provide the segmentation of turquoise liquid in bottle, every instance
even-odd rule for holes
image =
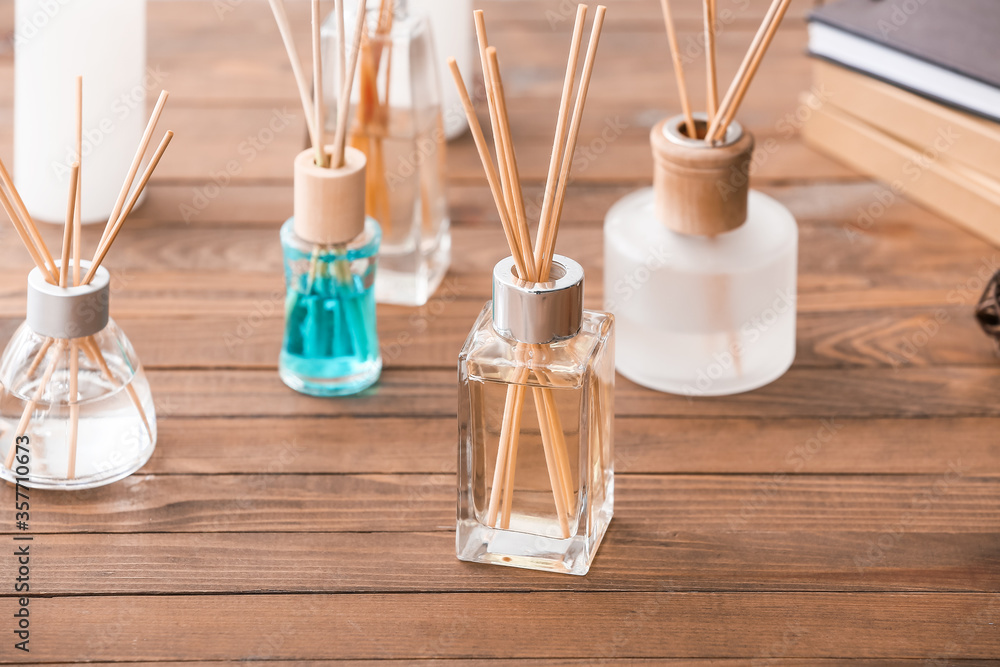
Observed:
[[[281,228],[287,290],[284,340],[279,362],[279,373],[284,383],[296,391],[315,396],[340,396],[358,393],[375,383],[379,377],[382,365],[376,326],[376,311],[374,286],[381,232],[378,222],[368,217],[363,232],[347,244],[332,246],[311,244],[295,234],[291,218]]]

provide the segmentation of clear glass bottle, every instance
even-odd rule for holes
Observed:
[[[143,368],[129,340],[109,316],[109,273],[102,267],[88,286],[61,288],[46,282],[37,268],[29,276],[27,321],[16,331],[0,359],[0,448],[4,455],[0,478],[34,488],[79,489],[101,486],[122,479],[142,467],[154,452],[157,436],[154,401]],[[82,269],[89,269],[89,262],[81,262]]]
[[[376,326],[375,284],[381,233],[378,222],[364,215],[363,202],[365,158],[358,150],[347,149],[345,166],[340,170],[316,167],[312,150],[304,151],[296,160],[295,195],[295,215],[284,223],[281,231],[286,283],[285,332],[279,363],[279,374],[285,384],[299,392],[316,396],[338,396],[358,393],[375,383],[380,376],[382,363]]]
[[[550,283],[528,284],[515,277],[513,258],[499,262],[494,271],[494,299],[481,312],[459,356],[459,448],[457,556],[462,560],[581,575],[587,573],[613,514],[614,318],[608,314],[583,309],[583,270],[576,262],[556,254]]]
[[[659,123],[652,132],[656,169],[655,186],[628,195],[611,207],[605,222],[605,307],[615,314],[618,328],[617,370],[631,380],[651,389],[688,396],[718,396],[750,391],[780,378],[793,363],[796,346],[797,225],[791,213],[777,201],[747,186],[754,139],[734,121],[721,144],[710,147],[702,140],[690,140],[683,129],[683,116]],[[705,117],[696,115],[702,128]]]
[[[431,23],[439,57],[439,80],[442,84],[444,124],[447,139],[452,140],[462,135],[468,128],[462,102],[454,85],[448,85],[451,76],[447,61],[450,56],[455,58],[465,79],[466,86],[470,91],[476,87],[472,74],[477,64],[472,0],[410,0],[411,11],[427,16]]]
[[[368,159],[366,213],[380,223],[383,233],[379,274],[375,284],[378,302],[413,306],[425,304],[437,289],[450,265],[451,239],[445,187],[446,151],[437,55],[429,21],[424,16],[408,14],[404,0],[368,0],[367,36],[363,38],[351,101],[349,128],[349,145],[365,153]],[[327,126],[333,132],[339,111],[333,92],[339,90],[339,45],[335,16],[326,19],[322,32],[328,109]],[[345,25],[353,26],[358,4],[347,3]]]

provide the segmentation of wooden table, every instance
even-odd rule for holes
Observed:
[[[449,160],[455,251],[453,268],[437,298],[421,309],[379,308],[387,368],[378,389],[356,399],[318,401],[284,388],[276,374],[283,297],[278,227],[291,211],[291,158],[303,146],[305,131],[290,71],[265,3],[255,0],[149,2],[150,65],[173,94],[162,126],[178,132],[144,206],[126,228],[107,262],[114,272],[113,312],[145,361],[157,400],[160,434],[156,455],[138,475],[88,493],[35,493],[30,655],[13,651],[12,589],[3,584],[2,659],[46,663],[289,661],[449,660],[573,665],[656,657],[671,665],[886,665],[995,664],[1000,655],[1000,370],[993,348],[971,318],[984,276],[999,262],[996,249],[917,207],[899,200],[871,228],[849,235],[859,210],[874,201],[880,187],[806,148],[796,134],[797,95],[811,85],[804,47],[806,2],[795,2],[739,118],[774,149],[761,151],[755,185],[790,206],[801,227],[799,350],[795,365],[783,379],[750,395],[693,401],[647,391],[619,378],[616,425],[618,486],[615,518],[589,577],[579,578],[460,563],[454,558],[456,355],[490,289],[489,270],[502,253],[502,233],[469,137],[452,145]],[[656,1],[612,0],[559,247],[587,267],[589,303],[601,304],[601,223],[609,204],[652,179],[648,128],[678,107]],[[537,197],[544,173],[574,7],[558,0],[484,2],[503,65],[528,197]],[[5,224],[0,252],[4,336],[23,318],[26,254]],[[719,0],[731,17],[720,37],[720,70],[728,81],[767,3]],[[12,54],[2,53],[2,155],[9,157]],[[678,0],[675,11],[685,44],[700,31],[698,2]],[[291,16],[305,44],[308,7],[296,1]],[[703,100],[700,69],[692,65],[691,94]],[[1,572],[13,578],[14,558],[7,554]],[[1,20],[11,29],[11,2]]]

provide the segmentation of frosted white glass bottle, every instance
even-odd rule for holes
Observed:
[[[688,139],[681,116],[657,124],[651,135],[656,167],[653,187],[630,194],[612,206],[605,221],[605,307],[616,316],[618,340],[616,369],[631,381],[656,390],[690,396],[718,396],[750,391],[780,378],[790,366],[795,356],[798,233],[795,219],[781,203],[747,186],[754,139],[734,121],[722,142],[710,147],[702,140]],[[703,132],[704,116],[696,116]]]
[[[146,0],[15,0],[15,60],[14,141],[15,183],[34,219],[61,223],[65,217],[65,199],[51,194],[68,192],[70,165],[75,161],[75,104],[76,76],[84,76],[83,161],[82,222],[106,222],[112,210],[146,124]]]
[[[413,13],[426,15],[432,26],[439,64],[439,80],[446,83],[442,86],[442,96],[445,132],[448,141],[461,136],[468,128],[466,117],[456,87],[447,84],[451,82],[451,74],[447,64],[448,57],[455,58],[463,74],[466,86],[470,91],[474,90],[475,53],[473,13],[472,0],[409,0]]]

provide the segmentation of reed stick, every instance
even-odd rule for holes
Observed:
[[[14,444],[19,438],[24,436],[30,423],[33,412],[41,400],[59,361],[66,344],[65,340],[58,340],[56,352],[43,375],[34,394],[25,406],[4,464],[6,468],[11,469],[16,451]]]
[[[0,204],[8,216],[15,230],[39,271],[45,276],[47,281],[53,284],[58,284],[58,269],[53,259],[51,266],[56,270],[54,275],[39,253],[28,231],[23,224],[6,193],[0,189]]]
[[[86,285],[90,283],[110,249],[122,227],[136,204],[174,135],[173,131],[167,131],[142,176],[137,186],[118,219],[101,246],[97,249],[91,266],[83,280],[82,284]]]
[[[78,285],[80,281],[80,267],[82,224],[82,146],[83,124],[83,76],[77,76],[76,102],[76,161],[79,166],[73,224],[73,285]]]
[[[544,233],[540,232],[535,257],[540,279],[547,280],[551,264],[571,169],[581,127],[587,97],[596,59],[596,55],[606,13],[606,7],[598,5],[578,90],[567,142],[563,154],[554,207],[549,219],[541,221],[546,225]]]
[[[28,380],[34,374],[53,343],[56,341],[52,338],[46,338],[43,342],[31,365],[29,367],[25,375]]]
[[[366,172],[366,213],[380,222],[386,239],[392,239],[394,225],[392,203],[387,179],[384,142],[389,136],[390,115],[389,96],[392,79],[392,48],[391,33],[394,20],[392,0],[381,0],[373,36],[369,34],[366,24],[363,34],[358,101],[356,111],[356,121],[349,133],[351,145],[365,153],[368,161]],[[379,90],[379,81],[383,58],[387,59],[382,77],[384,81],[384,96]]]
[[[773,0],[766,15],[747,52],[735,77],[710,125],[705,139],[712,141],[720,140],[735,116],[756,73],[792,0]]]
[[[477,32],[497,153],[499,178],[494,170],[488,148],[457,66],[452,62],[450,66],[466,112],[516,266],[522,278],[535,282],[547,280],[568,174],[579,133],[580,124],[606,8],[599,5],[568,138],[563,140],[578,57],[586,8],[580,6],[566,76],[569,83],[564,86],[545,198],[551,202],[541,222],[533,253],[526,224],[518,220],[518,207],[523,205],[519,181],[496,50],[488,45],[483,11],[475,12]],[[524,390],[531,370],[526,364],[509,385],[502,424],[493,485],[487,513],[488,525],[495,525],[501,509],[500,527],[509,527]],[[532,387],[557,518],[564,538],[569,538],[569,518],[573,502],[572,477],[565,440],[554,398],[549,388]],[[541,350],[542,346],[518,345],[518,353]],[[563,176],[559,188],[553,180],[557,175]]]
[[[68,286],[69,267],[73,240],[74,222],[77,200],[80,167],[79,163],[74,163],[71,168],[71,178],[64,230],[59,281],[59,286],[64,288]]]
[[[91,336],[83,339],[81,345],[86,352],[89,347],[89,358],[97,364],[109,382],[115,383],[116,379],[108,364],[103,352],[93,336]],[[138,413],[151,440],[152,438],[152,429],[141,400],[135,388],[131,383],[124,381],[119,383],[125,390]]]
[[[338,43],[337,56],[338,75],[337,80],[340,86],[343,87],[346,76],[346,69],[347,47],[345,42],[346,38],[344,0],[335,0],[334,7],[334,13],[336,22],[337,38]],[[363,8],[358,6],[358,14],[363,14]]]
[[[162,90],[155,105],[141,139],[111,214],[106,225],[99,243],[99,247],[104,244],[110,231],[119,217],[129,194],[144,157],[163,111],[169,95],[168,91]]]
[[[302,68],[289,20],[282,0],[268,0],[280,33],[293,73],[297,85],[304,114],[308,133],[313,146],[320,145],[317,124],[314,116],[310,96],[311,87]],[[364,0],[359,0],[362,6],[358,10],[363,12],[363,6]]]
[[[539,236],[543,235],[543,228],[551,224],[551,213],[555,202],[559,177],[561,171],[560,167],[571,110],[570,101],[575,82],[587,11],[587,5],[580,4],[578,8],[561,97],[551,156],[544,190],[539,222]],[[535,257],[536,267],[540,258]]]
[[[495,87],[491,84],[490,73],[490,66],[488,54],[489,42],[485,22],[485,13],[481,10],[475,10],[474,17],[482,70],[483,74],[492,133],[496,147],[497,158],[500,180],[504,197],[502,201],[508,210],[508,218],[513,222],[517,216],[509,208],[508,198],[509,182],[508,166],[503,157],[504,153],[502,146],[503,137],[498,117]],[[518,252],[514,259],[520,259],[523,267],[523,253]],[[518,235],[518,243],[510,247],[521,249],[520,238]],[[519,271],[524,269],[519,265]]]
[[[670,5],[670,0],[661,0],[661,7],[670,48],[682,108],[689,137],[697,138],[696,128],[687,91],[683,65]]]
[[[70,421],[69,434],[69,449],[67,469],[67,478],[73,480],[76,476],[76,466],[80,408],[79,403],[79,358],[79,345],[76,340],[71,340],[70,345],[69,398]]]
[[[460,70],[454,58],[449,58],[449,66],[481,161],[483,165],[489,187],[494,200],[509,247],[514,248],[519,242],[510,222],[508,210],[504,203],[504,197],[496,167],[493,162],[488,145]],[[523,254],[519,252],[515,256],[515,260]]]
[[[449,66],[490,187],[507,241],[519,270],[525,272],[524,254],[520,246],[520,240],[512,225],[509,209],[505,202],[505,196],[481,126],[459,68],[454,58],[449,58]],[[517,441],[511,438],[511,433],[520,431],[521,411],[505,411],[501,427],[500,442],[488,510],[488,525],[495,525],[501,505],[500,495],[502,490],[504,519],[501,527],[508,527],[513,491],[513,474],[516,467]],[[508,385],[506,405],[523,404],[524,385],[517,383]]]
[[[359,7],[354,28],[352,46],[338,101],[338,111],[337,124],[334,141],[334,150],[333,165],[335,169],[343,166],[349,118],[350,95],[353,89],[362,41],[364,36],[365,14],[363,7]]]
[[[321,27],[320,0],[312,0],[311,5],[313,80],[314,123],[316,128],[316,141],[313,147],[316,154],[315,162],[318,167],[324,168],[328,167],[328,160],[325,151],[325,103],[323,91],[323,78],[321,42]]]
[[[509,206],[522,254],[525,272],[520,275],[522,279],[535,282],[535,270],[530,258],[531,239],[528,228],[518,165],[512,137],[502,80],[500,73],[497,52],[493,46],[486,49],[489,68],[490,84],[493,89],[497,107],[497,118],[502,140],[502,154],[498,145],[498,160],[502,158],[506,165],[506,170],[509,180]]]
[[[718,98],[716,44],[717,0],[704,0],[705,39],[706,59],[706,83],[707,87],[706,104],[708,118],[712,119],[717,112],[719,102]]]
[[[58,280],[56,263],[39,232],[15,186],[11,177],[4,163],[0,159],[0,181],[4,187],[0,189],[0,202],[19,236],[35,262],[49,283],[55,284]]]

